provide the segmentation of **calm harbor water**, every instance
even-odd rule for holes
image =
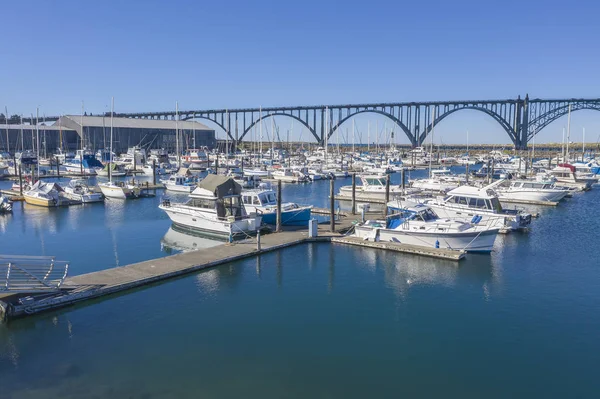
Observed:
[[[600,358],[600,246],[598,242],[600,189],[577,195],[555,208],[542,208],[529,233],[499,236],[492,256],[470,255],[461,264],[367,249],[325,244],[304,245],[233,263],[128,293],[0,325],[0,398],[159,398],[236,397],[289,398],[440,397],[596,397],[600,386],[595,370]],[[185,239],[169,233],[169,220],[157,207],[163,193],[153,198],[50,210],[17,205],[12,216],[0,218],[0,253],[53,255],[72,262],[72,275],[175,253],[182,248],[167,248],[164,243]],[[283,198],[326,207],[329,181],[305,185],[284,185]],[[336,181],[336,186],[350,183],[350,179]]]

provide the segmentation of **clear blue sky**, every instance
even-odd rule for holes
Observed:
[[[184,109],[434,100],[515,98],[528,92],[533,98],[600,97],[598,39],[600,35],[600,5],[593,1],[360,1],[225,1],[51,1],[5,1],[0,15],[0,112],[31,114],[38,105],[42,114],[80,113],[82,99],[88,112],[104,112],[114,95],[117,112],[147,111],[173,109],[176,99]],[[436,128],[436,141],[463,142],[469,129],[471,142],[508,142],[508,137],[491,118],[475,111],[463,111],[450,116]],[[600,112],[580,110],[572,116],[573,139],[578,140],[585,125],[588,139],[595,142],[600,134]],[[560,141],[564,118],[545,128],[538,141]],[[360,131],[366,131],[366,118],[383,126],[384,120],[370,115],[358,121]],[[290,120],[277,120],[282,129],[289,129]]]

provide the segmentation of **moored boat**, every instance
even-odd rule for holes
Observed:
[[[223,239],[231,239],[244,238],[255,233],[260,227],[262,218],[258,215],[249,215],[246,211],[241,196],[242,188],[232,178],[218,175],[209,175],[199,183],[197,188],[190,194],[189,199],[186,203],[173,203],[166,199],[159,208],[167,213],[173,224],[181,228],[193,231],[198,233]]]

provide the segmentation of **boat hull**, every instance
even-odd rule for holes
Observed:
[[[434,248],[438,248],[458,250],[464,250],[468,252],[491,252],[499,229],[492,229],[481,231],[472,231],[456,233],[440,233],[409,231],[375,228],[368,226],[357,226],[355,229],[356,236],[366,239],[373,239],[374,241],[391,242]]]
[[[230,236],[233,239],[242,239],[254,234],[260,228],[261,220],[260,216],[248,218],[232,221],[216,220],[200,212],[191,209],[160,205],[159,208],[165,211],[175,226],[181,229],[189,230],[196,233],[220,239],[228,240]]]
[[[31,196],[25,193],[24,192],[23,197],[26,203],[32,205],[44,207],[57,207],[59,206],[59,202],[54,199],[42,198],[34,196]]]
[[[118,186],[111,186],[100,184],[99,183],[99,187],[103,195],[108,198],[118,199],[122,199],[135,198],[139,195],[139,189],[126,187],[126,186],[122,187]]]
[[[311,217],[312,212],[310,207],[306,207],[286,211],[282,211],[281,216],[281,224],[285,226],[306,226]],[[263,213],[261,214],[263,222],[267,224],[276,225],[276,212],[270,212],[268,213]]]

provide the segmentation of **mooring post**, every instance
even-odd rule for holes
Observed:
[[[489,183],[493,182],[494,177],[492,176],[494,176],[494,172],[495,160],[492,160],[491,164],[491,168],[490,179]]]
[[[404,195],[405,191],[405,178],[406,170],[403,166],[401,170],[401,185],[403,193]]]
[[[134,151],[133,168],[134,173],[137,169],[137,158],[135,153],[135,149]]]
[[[153,185],[156,186],[156,159],[153,159],[152,168],[153,166],[153,172],[152,174],[153,178]]]
[[[490,161],[489,159],[487,160],[486,175],[487,182],[489,185],[490,181],[490,172],[491,164],[490,166]]]
[[[465,173],[465,180],[468,185],[469,182],[469,162],[467,161]]]
[[[60,161],[58,157],[55,157],[56,161],[57,177],[60,178]]]
[[[354,171],[352,174],[352,215],[355,215],[356,213],[356,174]]]
[[[384,214],[387,218],[388,212],[388,207],[387,205],[389,201],[390,185],[390,176],[388,173],[386,176],[385,201],[384,208]]]
[[[335,232],[335,225],[334,194],[334,181],[332,178],[330,181],[330,232]]]
[[[260,229],[258,229],[256,233],[257,241],[257,251],[261,252],[261,236]]]
[[[23,194],[23,189],[22,172],[22,167],[20,163],[18,166],[18,169],[19,182],[20,192],[21,197]]]
[[[277,185],[277,195],[276,226],[276,232],[280,232],[281,230],[281,201],[282,203],[281,194],[281,180],[278,180]]]

